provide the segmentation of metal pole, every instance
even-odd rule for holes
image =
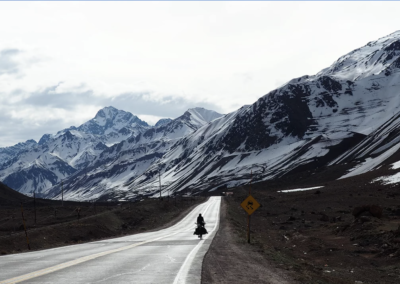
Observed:
[[[160,200],[161,198],[161,182],[160,173],[160,169],[159,171],[159,182],[160,196]]]
[[[62,182],[62,208],[63,206],[63,180]]]
[[[36,214],[36,204],[35,191],[34,193],[34,215],[35,217],[34,222],[36,225],[36,219],[37,221]]]
[[[247,229],[247,241],[250,245],[250,215],[248,215],[248,219],[247,222],[248,220]]]

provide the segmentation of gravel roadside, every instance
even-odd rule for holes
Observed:
[[[290,272],[275,268],[273,264],[267,261],[261,254],[257,252],[257,248],[244,242],[244,240],[240,240],[235,233],[230,223],[227,219],[227,206],[225,198],[222,198],[221,205],[220,227],[203,261],[202,276],[202,284],[215,283],[276,283],[283,284],[288,283],[292,284],[297,283],[290,274]]]

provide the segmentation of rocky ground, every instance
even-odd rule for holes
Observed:
[[[217,235],[204,262],[204,283],[224,283],[222,275],[236,279],[236,283],[285,283],[286,279],[279,280],[282,275],[293,278],[288,283],[400,283],[400,192],[397,186],[369,182],[381,173],[374,172],[361,176],[328,182],[324,182],[317,176],[301,183],[292,181],[266,182],[226,190],[234,194],[223,199],[226,209],[221,221],[221,230]],[[253,197],[262,205],[251,217],[251,244],[246,243],[247,214],[239,204],[249,195],[249,188]],[[280,190],[311,187],[322,186],[324,187],[307,191],[282,193]]]
[[[271,283],[282,284],[297,283],[292,275],[278,266],[272,261],[270,261],[260,253],[258,247],[251,245],[247,245],[243,236],[243,231],[238,232],[236,227],[231,221],[231,212],[229,208],[232,206],[233,199],[229,198],[225,198],[222,202],[221,207],[221,216],[219,229],[206,255],[203,263],[202,278],[202,283],[206,284],[213,283]]]

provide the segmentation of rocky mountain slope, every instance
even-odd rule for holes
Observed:
[[[34,147],[37,145],[37,141],[30,139],[32,140],[28,140],[25,142],[19,143],[13,146],[9,147],[0,148],[0,160],[3,164],[9,160],[14,157],[18,155],[19,153]]]
[[[213,189],[220,186],[232,186],[249,182],[253,173],[255,180],[265,180],[277,178],[304,170],[314,171],[320,168],[351,162],[363,166],[356,171],[356,167],[349,170],[355,174],[360,174],[378,167],[389,157],[398,150],[398,120],[400,92],[400,32],[395,32],[341,57],[330,67],[313,76],[305,76],[292,80],[280,88],[272,91],[252,105],[215,120],[177,142],[159,161],[140,176],[126,184],[128,189],[114,191],[114,198],[129,198],[140,192],[150,194],[158,187],[158,168],[161,168],[161,179],[165,185],[164,194],[168,192]],[[374,159],[378,155],[383,155],[378,159]]]

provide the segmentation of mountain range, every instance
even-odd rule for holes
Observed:
[[[63,181],[66,189],[66,198],[74,198],[69,195],[69,178],[74,178],[83,174],[83,179],[99,179],[99,182],[91,180],[91,187],[94,183],[99,187],[108,187],[113,186],[115,182],[122,183],[132,176],[136,176],[146,170],[148,166],[162,156],[175,141],[187,135],[213,119],[222,116],[216,112],[199,108],[190,109],[176,119],[160,119],[155,126],[151,126],[130,113],[111,107],[106,107],[98,111],[94,118],[78,127],[72,126],[55,134],[44,134],[37,144],[34,140],[29,140],[11,147],[0,148],[0,154],[3,159],[0,165],[0,179],[6,184],[20,192],[30,195],[34,192],[42,196],[49,196],[52,187]],[[121,176],[122,167],[129,172]],[[104,179],[105,175],[110,178]]]
[[[347,165],[336,178],[344,178],[365,173],[383,166],[400,148],[400,111],[400,30],[342,56],[329,67],[312,76],[304,76],[293,79],[262,97],[252,104],[225,115],[200,108],[191,109],[176,119],[162,119],[153,127],[131,114],[111,107],[100,110],[94,118],[78,127],[71,127],[53,135],[45,134],[38,143],[32,140],[5,148],[0,148],[0,180],[16,190],[28,194],[35,190],[48,198],[60,198],[60,181],[64,180],[64,198],[77,200],[88,199],[110,199],[127,200],[145,196],[156,196],[160,194],[192,193],[224,187],[238,186],[253,180],[274,180],[301,172],[311,173],[342,165]],[[382,177],[379,182],[397,182],[394,178]]]

